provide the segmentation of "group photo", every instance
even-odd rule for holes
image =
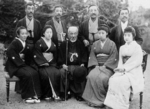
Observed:
[[[0,109],[80,109],[149,109],[150,91],[149,85],[150,81],[149,67],[150,61],[149,55],[150,51],[150,8],[148,0],[139,0],[138,2],[135,0],[0,0],[0,23],[0,86]]]

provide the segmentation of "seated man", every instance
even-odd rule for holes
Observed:
[[[65,87],[67,87],[67,93],[69,90],[75,97],[78,101],[81,101],[82,99],[81,97],[84,90],[85,85],[86,81],[87,70],[86,69],[84,66],[87,61],[87,55],[85,51],[85,47],[82,42],[79,41],[77,37],[78,35],[78,27],[72,26],[68,28],[68,36],[69,40],[67,40],[61,44],[60,49],[58,63],[63,67],[60,69],[61,73],[61,88],[60,90],[63,95],[62,97],[64,98],[65,94]],[[67,86],[66,85],[66,73],[68,73],[67,76]]]

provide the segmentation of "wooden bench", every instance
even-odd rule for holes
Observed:
[[[14,75],[11,79],[10,77],[8,73],[8,71],[7,73],[4,69],[4,71],[6,82],[6,96],[7,102],[9,102],[9,98],[10,88],[10,82],[15,82],[19,81],[19,78],[15,76]]]

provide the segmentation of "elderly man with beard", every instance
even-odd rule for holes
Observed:
[[[60,49],[58,62],[60,66],[62,66],[61,70],[60,68],[61,74],[61,90],[60,90],[62,94],[62,98],[64,98],[65,92],[65,87],[67,87],[67,91],[70,91],[78,101],[84,100],[81,97],[85,87],[87,71],[85,67],[84,66],[87,61],[87,55],[85,51],[85,47],[83,43],[78,40],[78,27],[74,26],[72,26],[68,28],[68,36],[69,40],[67,40],[61,44]],[[66,73],[68,73],[67,76],[67,86],[64,85],[66,85],[65,83],[66,77]]]
[[[123,36],[124,29],[128,26],[130,26],[134,27],[135,31],[136,31],[136,35],[135,40],[137,43],[141,45],[143,41],[143,39],[141,37],[140,33],[138,29],[139,28],[135,26],[130,24],[129,19],[129,12],[128,8],[122,8],[119,13],[118,25],[113,28],[110,35],[110,39],[115,42],[116,45],[119,52],[120,45],[121,46],[125,44],[125,42]]]
[[[57,5],[56,7],[55,5],[54,12],[54,16],[51,20],[47,21],[45,25],[51,25],[53,28],[53,35],[52,40],[56,45],[57,49],[58,49],[60,45],[64,40],[65,42],[66,31],[67,31],[65,22],[61,20],[61,18],[63,11],[63,7],[59,5]]]

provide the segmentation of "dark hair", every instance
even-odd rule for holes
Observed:
[[[52,31],[53,33],[53,29],[51,25],[46,25],[43,29],[42,34],[43,32],[43,37],[45,32],[49,27]]]
[[[31,2],[26,3],[25,8],[25,9],[29,6],[34,6],[34,3],[30,1]]]
[[[98,31],[101,30],[103,30],[107,32],[108,34],[109,32],[109,26],[106,24],[101,24],[100,26],[99,24]]]
[[[16,29],[16,33],[17,37],[20,35],[20,31],[23,29],[26,29],[27,31],[27,28],[23,26],[21,26]]]
[[[133,37],[133,39],[134,39],[136,35],[136,32],[134,28],[135,27],[129,26],[125,28],[124,33],[128,32],[132,33]]]
[[[129,9],[126,7],[124,7],[120,9],[119,12],[119,16],[121,12],[123,10],[127,10],[129,14]]]

